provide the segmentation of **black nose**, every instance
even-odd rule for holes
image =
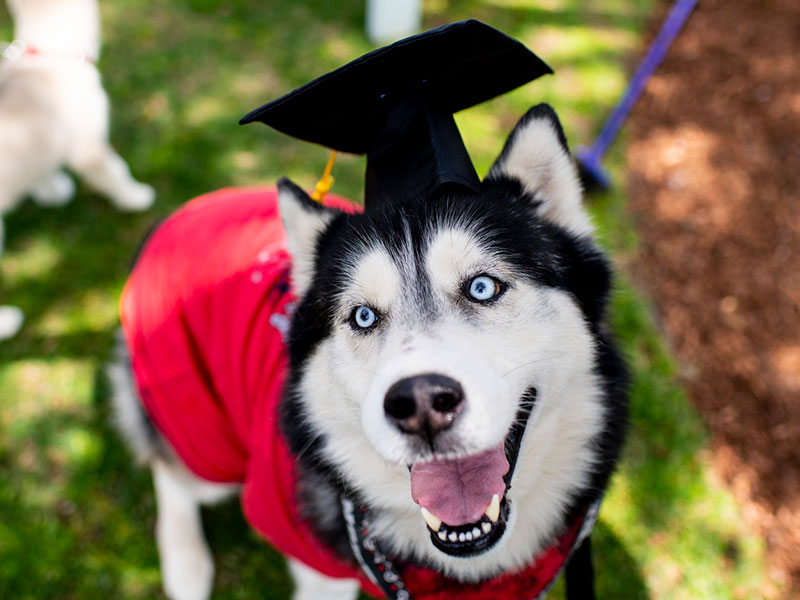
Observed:
[[[464,392],[460,384],[451,378],[436,374],[424,374],[403,379],[392,385],[385,396],[384,407],[386,416],[401,432],[425,436],[429,442],[440,432],[450,427],[463,409]]]

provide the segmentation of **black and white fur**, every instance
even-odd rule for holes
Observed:
[[[610,283],[609,265],[593,240],[593,227],[581,204],[581,189],[560,123],[550,106],[539,104],[522,117],[477,194],[442,192],[401,205],[386,205],[353,217],[320,206],[287,179],[279,183],[279,201],[293,263],[292,279],[299,299],[289,339],[290,371],[281,423],[291,448],[298,456],[300,505],[319,537],[352,562],[337,498],[343,493],[358,497],[373,517],[373,533],[395,556],[421,562],[461,581],[479,581],[523,566],[551,542],[579,507],[603,494],[624,437],[627,410],[625,370],[604,323]],[[460,457],[480,452],[503,442],[517,417],[522,397],[533,392],[536,397],[507,497],[510,507],[504,536],[484,553],[467,558],[452,556],[437,549],[409,489],[409,466],[436,456]],[[116,404],[123,430],[153,469],[158,503],[158,542],[167,594],[176,599],[207,598],[214,571],[199,521],[199,505],[233,491],[198,480],[184,468],[141,418],[123,360],[110,370],[117,389]],[[427,442],[399,430],[383,411],[386,393],[395,382],[423,373],[437,373],[458,381],[464,390],[464,408],[451,427]],[[334,581],[289,561],[297,586],[296,599],[347,599],[357,597],[356,582]],[[465,283],[482,273],[503,282],[503,293],[490,303],[475,303],[465,296]],[[353,309],[365,304],[381,317],[367,332],[353,325]]]

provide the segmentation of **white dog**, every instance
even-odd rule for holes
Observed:
[[[0,60],[0,150],[0,252],[4,241],[2,215],[11,210],[28,194],[40,205],[58,206],[67,203],[74,193],[74,183],[62,169],[67,166],[121,210],[140,211],[149,208],[155,199],[152,188],[133,179],[125,162],[109,144],[109,101],[103,89],[99,72],[95,65],[100,49],[99,12],[96,0],[6,0],[15,22],[15,41],[6,47]],[[14,335],[23,322],[22,312],[16,307],[2,306],[0,310],[0,339]]]

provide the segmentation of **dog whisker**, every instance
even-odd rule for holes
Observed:
[[[318,433],[309,440],[306,445],[302,447],[295,457],[295,462],[300,462],[301,458],[323,437],[323,433]]]
[[[540,363],[564,357],[567,354],[564,352],[560,352],[558,353],[550,354],[542,356],[538,356],[536,359],[528,360],[516,365],[502,374],[503,378],[507,376],[513,372],[526,367],[534,365]]]

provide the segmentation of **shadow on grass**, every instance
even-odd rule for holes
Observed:
[[[106,425],[105,411],[82,411],[66,408],[62,410],[48,410],[35,419],[23,419],[7,425],[6,436],[0,446],[8,458],[0,474],[0,509],[6,529],[0,536],[0,598],[152,597],[159,585],[157,563],[151,550],[140,540],[152,526],[153,502],[147,479],[142,472],[131,472],[125,453]]]
[[[633,331],[652,331],[649,312],[629,284],[625,283],[617,288],[614,298],[613,321],[633,371],[631,398],[631,431],[624,452],[623,461],[631,503],[636,509],[638,518],[654,531],[663,530],[680,517],[680,512],[698,491],[698,486],[703,480],[703,468],[698,455],[706,441],[704,427],[688,402],[675,376],[674,368],[657,334],[632,336]]]
[[[81,194],[70,207],[46,210],[27,203],[5,219],[10,233],[8,247],[10,257],[4,256],[6,277],[2,283],[3,302],[18,305],[25,311],[26,325],[16,337],[0,345],[0,363],[24,358],[65,357],[96,357],[106,355],[110,342],[109,325],[115,321],[113,299],[127,270],[140,230],[146,230],[155,215],[126,215],[118,213],[97,197]]]
[[[596,591],[598,598],[623,598],[627,600],[646,600],[650,598],[645,582],[641,574],[641,568],[624,544],[601,518],[596,525],[592,534],[593,560],[597,575]]]

